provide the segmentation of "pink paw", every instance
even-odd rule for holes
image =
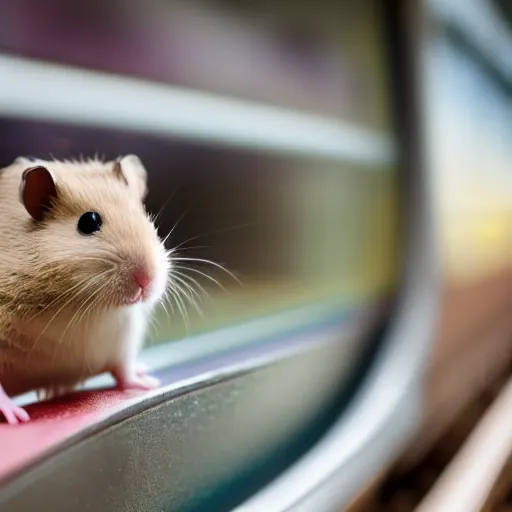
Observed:
[[[124,390],[150,390],[155,388],[159,386],[159,380],[151,376],[147,375],[136,375],[130,378],[127,378],[118,383],[119,387]]]
[[[4,416],[5,420],[10,424],[13,425],[17,424],[21,422],[26,422],[30,420],[28,413],[22,408],[18,406],[6,395],[2,393],[0,396],[0,414]]]
[[[149,370],[146,364],[142,363],[137,363],[135,366],[135,372],[137,376],[146,376]]]
[[[147,375],[147,367],[142,364],[137,364],[133,373],[132,372],[128,373],[125,368],[114,370],[112,374],[117,383],[117,387],[123,391],[130,390],[138,390],[145,391],[153,389],[159,386],[159,380],[151,376]]]

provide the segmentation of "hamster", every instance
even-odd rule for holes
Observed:
[[[11,425],[29,420],[28,414],[13,403],[10,397],[32,390],[44,390],[53,394],[66,393],[88,378],[109,371],[121,389],[151,389],[159,384],[136,361],[145,336],[149,319],[154,307],[165,296],[170,268],[170,257],[143,205],[147,187],[147,172],[137,156],[129,155],[114,161],[48,161],[19,158],[0,172],[0,412]]]

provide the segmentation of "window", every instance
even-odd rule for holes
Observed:
[[[155,415],[134,417],[140,432],[154,432],[160,447],[153,446],[160,488],[152,496],[145,495],[133,469],[124,466],[123,486],[128,501],[144,506],[207,507],[212,511],[241,501],[295,461],[344,410],[360,374],[374,354],[380,332],[399,288],[402,259],[401,184],[381,14],[376,1],[357,1],[308,3],[257,1],[159,2],[123,1],[72,4],[59,0],[43,5],[31,0],[4,2],[0,12],[0,71],[11,78],[0,96],[0,154],[6,165],[20,154],[60,158],[100,154],[110,159],[129,152],[139,154],[149,173],[148,209],[159,216],[159,229],[183,259],[177,282],[181,297],[158,312],[143,357],[168,384],[183,378]],[[112,449],[143,465],[148,461],[128,449],[132,436],[117,429],[114,445],[106,438],[82,452],[90,484],[97,482],[99,468],[109,474],[115,470],[103,455]],[[25,505],[48,491],[48,478],[72,477],[77,451],[24,476],[40,490],[15,495]],[[219,369],[231,357],[238,367],[225,382]],[[182,487],[175,486],[164,468],[170,468]],[[101,510],[103,493],[91,498]],[[259,360],[245,369],[243,362]]]
[[[214,264],[186,261],[177,285],[183,290],[169,314],[163,309],[158,313],[150,343],[162,343],[203,334],[257,318],[305,308],[296,328],[337,311],[364,307],[387,298],[396,286],[397,186],[393,142],[390,129],[385,75],[374,6],[352,6],[339,19],[328,9],[275,8],[271,2],[207,2],[180,6],[158,1],[149,9],[141,2],[115,3],[108,8],[94,2],[76,9],[56,2],[54,8],[44,9],[31,2],[13,3],[7,14],[25,29],[2,32],[3,68],[11,74],[13,87],[4,97],[3,152],[5,162],[19,154],[61,158],[100,153],[109,158],[132,151],[142,158],[150,174],[149,210],[160,215],[160,229],[171,247],[180,247],[180,257],[209,260],[230,270],[242,284]],[[43,94],[36,93],[37,82],[52,84]],[[260,336],[252,329],[245,337]]]

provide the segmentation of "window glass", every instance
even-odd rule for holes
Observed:
[[[43,105],[62,76],[65,80],[84,69],[89,71],[75,89],[64,89],[58,117],[49,110],[29,108],[20,116],[12,101],[0,105],[2,137],[0,151],[5,164],[20,154],[60,158],[99,153],[110,159],[124,153],[138,153],[148,169],[150,186],[147,208],[159,216],[160,231],[179,258],[174,300],[157,313],[150,337],[152,344],[190,336],[303,307],[299,322],[310,323],[335,312],[360,310],[389,299],[397,285],[397,213],[398,187],[383,56],[383,39],[378,30],[376,2],[364,1],[331,2],[324,0],[312,7],[310,2],[230,1],[187,2],[159,1],[80,2],[18,0],[3,2],[0,8],[0,49],[7,64],[29,58],[51,63],[40,71],[51,78],[33,86],[33,97]],[[124,83],[132,91],[159,83],[166,98],[184,98],[175,105],[198,105],[195,116],[183,115],[163,102],[161,109],[139,112],[137,99],[119,106],[126,117],[111,115],[117,95],[98,85],[111,76],[123,77],[116,91],[122,98]],[[97,90],[97,102],[82,116],[73,106],[89,96]],[[140,102],[147,101],[148,94],[140,92]],[[239,115],[241,104],[248,115]],[[166,119],[173,128],[166,131]]]
[[[468,25],[466,29],[450,20],[461,19],[454,15],[431,20],[432,39],[427,47],[428,93],[429,107],[428,116],[437,201],[442,222],[440,229],[443,239],[444,258],[448,272],[452,278],[463,281],[482,277],[510,265],[512,250],[512,181],[510,171],[512,127],[511,107],[512,89],[509,77],[511,71],[501,59],[502,53],[489,51],[502,46],[478,44],[479,35],[487,20],[477,16],[479,9],[469,11],[462,19]],[[500,12],[482,3],[483,13],[493,13],[496,17]],[[505,19],[497,17],[500,27],[506,28]],[[508,37],[501,41],[504,47],[512,42]]]

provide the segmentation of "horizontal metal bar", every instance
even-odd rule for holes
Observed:
[[[395,161],[395,150],[389,137],[324,117],[216,95],[133,78],[0,54],[0,75],[5,77],[0,88],[0,115],[84,125],[105,127],[196,140],[237,147],[257,148],[273,152],[355,162],[364,165],[383,167]]]

